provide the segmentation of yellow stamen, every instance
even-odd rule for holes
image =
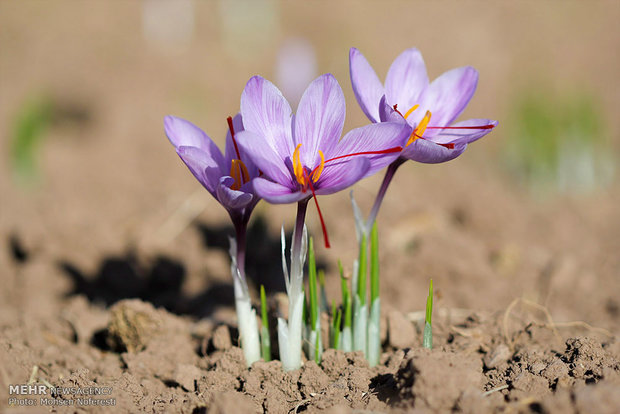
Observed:
[[[405,113],[404,118],[407,119],[419,106],[419,104],[417,104],[412,107]]]
[[[303,186],[305,185],[305,179],[303,174],[304,168],[301,163],[300,158],[300,148],[302,144],[300,142],[297,146],[293,154],[293,170],[296,178],[299,184]]]
[[[430,121],[432,115],[430,111],[427,111],[424,117],[416,127],[412,133],[406,145],[407,146],[414,142],[417,139],[423,137],[423,135]]]
[[[311,178],[313,182],[317,182],[320,177],[324,167],[325,161],[323,152],[320,150],[318,150],[321,160],[321,162],[319,166],[315,168],[313,173],[311,174]]]
[[[249,173],[246,166],[242,161],[237,159],[232,159],[231,166],[230,175],[234,180],[234,181],[230,188],[234,190],[240,190],[241,186],[246,183],[250,181]]]

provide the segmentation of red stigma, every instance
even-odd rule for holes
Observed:
[[[227,117],[227,121],[231,135],[231,136],[236,153],[237,157],[237,159],[241,160],[240,154],[235,138],[235,134],[232,117],[228,116],[230,117]]]
[[[399,104],[394,104],[393,108],[394,110],[395,111],[404,118],[404,117],[401,112],[397,109],[398,105]]]
[[[325,161],[326,163],[329,162],[336,160],[353,156],[364,155],[377,155],[393,153],[397,152],[401,152],[403,148],[400,146],[396,146],[398,147],[393,147],[388,149],[375,151],[371,151],[359,152],[348,154],[343,155],[332,158]]]
[[[495,125],[489,124],[488,125],[476,126],[449,126],[445,127],[439,126],[427,126],[427,129],[492,129],[496,126]]]
[[[327,248],[331,248],[330,244],[325,223],[318,202],[312,182],[307,173],[306,169],[304,167],[304,175],[310,189],[312,193],[312,196],[315,202],[317,209],[321,225],[324,238],[325,246]]]

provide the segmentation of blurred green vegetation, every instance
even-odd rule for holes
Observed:
[[[53,113],[53,102],[47,97],[42,96],[25,101],[19,109],[14,121],[11,135],[10,146],[10,157],[11,167],[15,180],[21,185],[31,184],[37,181],[39,177],[39,169],[37,165],[37,154],[41,145],[44,136],[52,121]]]
[[[610,182],[613,176],[614,157],[610,148],[606,123],[600,105],[594,97],[585,93],[568,94],[561,96],[538,89],[522,92],[514,102],[508,124],[509,134],[504,154],[507,165],[534,193],[545,194],[552,192],[583,194],[606,185]]]

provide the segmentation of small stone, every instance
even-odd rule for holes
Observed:
[[[111,319],[107,327],[109,345],[114,349],[121,351],[138,352],[146,348],[151,339],[160,332],[163,324],[162,318],[151,304],[135,299],[121,301],[116,304],[110,309]]]
[[[492,369],[505,362],[510,358],[511,354],[510,349],[504,344],[500,344],[489,353],[487,353],[483,360],[484,364],[488,369]]]
[[[173,374],[173,378],[175,382],[179,384],[183,389],[190,392],[194,392],[196,387],[195,386],[196,382],[202,377],[202,373],[200,369],[194,365],[186,364],[179,364],[176,368]]]
[[[403,314],[395,310],[393,310],[388,313],[388,332],[389,344],[396,349],[409,348],[415,346],[416,334],[414,326]]]
[[[214,330],[212,338],[212,342],[215,349],[223,351],[232,348],[232,342],[228,326],[224,325],[220,325]]]

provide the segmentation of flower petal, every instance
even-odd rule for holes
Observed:
[[[241,209],[251,202],[253,198],[253,194],[242,191],[230,189],[230,186],[234,183],[234,179],[228,175],[220,178],[217,188],[217,198],[223,206],[229,209]]]
[[[334,76],[330,74],[325,74],[314,80],[308,87],[301,98],[295,118],[295,133],[294,140],[296,145],[301,143],[300,156],[302,164],[313,169],[320,161],[318,150],[329,152],[331,148],[337,144],[341,136],[345,117],[345,99],[341,88]]]
[[[279,154],[281,159],[291,156],[294,150],[291,127],[292,123],[292,112],[289,104],[274,84],[259,76],[254,76],[247,83],[241,97],[241,112],[245,130],[250,131],[264,138],[271,147]]]
[[[335,160],[331,162],[328,160],[338,157],[363,152],[376,151],[380,151],[404,146],[412,128],[404,122],[383,122],[376,124],[372,124],[352,130],[344,136],[334,151],[326,155],[326,161],[323,174],[328,173],[328,167],[333,164],[343,164],[350,160],[361,158],[365,158],[369,160],[370,166],[365,176],[370,175],[392,162],[399,156],[399,151],[386,154],[364,155],[362,154]]]
[[[417,139],[402,151],[402,156],[411,160],[423,163],[428,163],[432,164],[445,162],[453,159],[459,156],[465,151],[467,144],[455,144],[454,148],[450,149],[425,139]]]
[[[384,88],[381,82],[373,69],[361,52],[355,48],[350,48],[350,77],[354,93],[361,108],[368,118],[373,122],[379,122],[379,114],[378,105],[381,98],[385,93]]]
[[[370,161],[366,158],[361,157],[344,162],[336,162],[329,166],[326,165],[320,178],[316,184],[315,191],[316,195],[326,195],[335,193],[344,189],[354,184],[358,181],[366,176],[371,165]]]
[[[237,143],[244,154],[249,156],[255,166],[271,180],[286,186],[292,186],[292,175],[285,163],[286,160],[281,157],[265,138],[247,130],[239,132],[236,136]]]
[[[212,160],[219,166],[223,173],[227,173],[223,155],[217,146],[208,136],[205,132],[189,121],[173,116],[166,116],[164,119],[164,125],[166,134],[169,140],[177,149],[180,147],[195,147],[199,149],[204,153],[206,157]]]
[[[214,194],[217,185],[222,174],[219,165],[201,149],[191,146],[181,146],[177,148],[177,153],[199,182],[210,192]]]
[[[388,103],[384,95],[381,99],[379,106],[380,118],[381,122],[388,122],[407,123],[404,117]]]
[[[427,110],[431,111],[432,115],[429,126],[448,126],[461,114],[473,96],[478,82],[478,73],[473,67],[461,67],[446,72],[432,82],[425,91],[420,98],[420,107],[411,116],[414,118],[408,120],[410,124],[416,124],[423,118]],[[427,130],[428,136],[432,136],[437,134],[437,130]]]
[[[312,194],[309,192],[303,193],[277,183],[259,177],[253,180],[254,188],[256,194],[270,203],[275,204],[284,204],[296,202],[305,198],[307,198]]]
[[[437,135],[430,138],[431,141],[438,143],[468,144],[481,138],[492,131],[494,128],[478,129],[454,129],[452,128],[478,126],[484,126],[491,125],[495,126],[499,123],[495,120],[485,119],[472,119],[453,124],[450,129],[445,129],[438,131]]]
[[[385,93],[387,98],[387,102],[391,105],[398,104],[398,108],[403,114],[416,104],[419,104],[419,97],[428,85],[429,81],[424,61],[420,52],[415,48],[410,48],[401,53],[394,61],[390,67],[387,74],[385,84]]]

